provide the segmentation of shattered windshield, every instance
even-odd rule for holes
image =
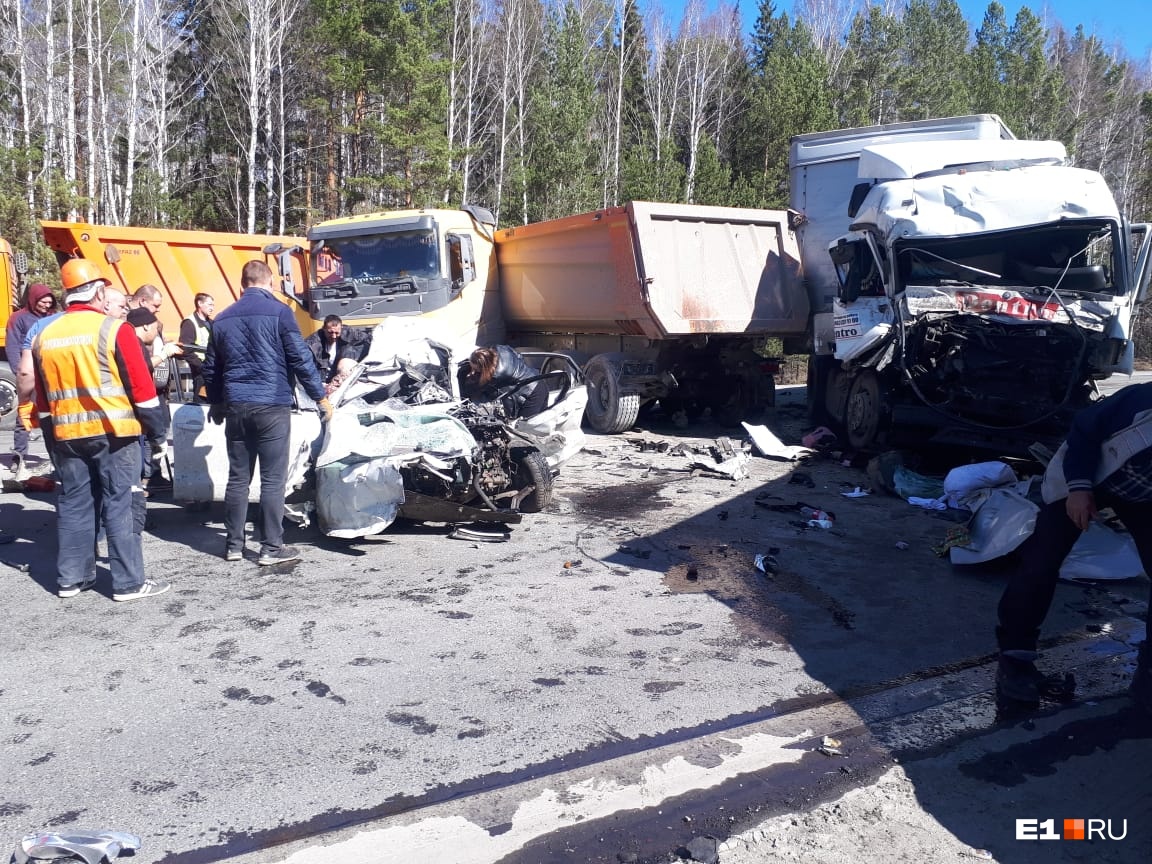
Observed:
[[[354,236],[327,240],[323,248],[333,259],[333,273],[326,281],[354,279],[361,281],[383,281],[415,276],[427,278],[440,276],[440,264],[435,233],[431,231],[409,231]]]
[[[985,234],[946,238],[914,238],[898,246],[897,255],[899,278],[901,285],[939,286],[960,285],[992,286],[1017,290],[1041,289],[1088,294],[1123,294],[1125,287],[1117,266],[1117,240],[1113,225],[1105,222],[1084,221]]]

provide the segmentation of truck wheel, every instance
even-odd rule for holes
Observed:
[[[534,513],[541,512],[550,504],[553,492],[553,480],[551,470],[544,455],[537,450],[522,450],[515,455],[515,467],[514,484],[518,489],[531,484],[535,489],[520,502],[519,510],[524,513]]]
[[[844,426],[849,446],[857,450],[867,450],[879,443],[885,420],[885,413],[880,382],[876,373],[871,370],[865,370],[856,376],[851,383],[846,406]]]
[[[2,370],[0,373],[0,416],[5,415],[16,409],[18,401],[16,383],[15,378],[9,370]]]
[[[606,434],[614,434],[626,431],[634,425],[639,414],[640,400],[639,394],[623,394],[618,374],[624,355],[618,354],[600,354],[592,358],[585,369],[588,400],[585,413],[591,426],[595,431]]]

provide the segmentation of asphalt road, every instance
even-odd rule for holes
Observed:
[[[20,539],[0,554],[31,569],[0,568],[5,593],[0,768],[0,852],[29,830],[80,825],[132,831],[144,837],[141,863],[211,861],[241,854],[251,861],[281,861],[291,853],[352,861],[514,860],[533,861],[666,860],[702,827],[719,836],[772,812],[803,808],[866,781],[892,753],[880,725],[955,697],[956,687],[987,705],[992,616],[1004,575],[993,571],[958,572],[930,551],[951,524],[891,497],[841,498],[840,491],[868,482],[862,470],[823,460],[804,467],[814,487],[788,484],[795,465],[756,458],[746,481],[692,475],[686,457],[639,449],[631,439],[705,444],[723,429],[654,427],[628,436],[594,437],[558,478],[556,504],[546,513],[526,518],[504,545],[449,540],[442,526],[403,525],[362,543],[333,542],[305,530],[288,538],[307,546],[303,562],[276,570],[223,562],[220,512],[197,514],[163,501],[152,502],[145,551],[148,570],[173,581],[171,594],[138,603],[113,604],[106,579],[92,592],[64,601],[53,596],[54,525],[49,498],[9,493],[0,498],[4,527]],[[1126,658],[1147,585],[1137,580],[1103,587],[1061,586],[1048,627],[1056,644],[1091,645],[1096,657]],[[325,845],[386,825],[421,825],[424,814],[473,801],[477,837],[510,839],[487,857],[467,858],[467,832],[448,835],[454,854],[416,854],[414,834],[389,835],[362,853],[324,854]],[[854,772],[830,772],[810,755],[817,716],[827,729],[864,729]],[[832,531],[799,530],[788,516],[756,505],[803,501],[838,514]],[[558,816],[535,832],[520,832],[522,805],[562,778],[570,792],[550,798]],[[654,764],[706,769],[727,769],[653,792],[649,768]],[[635,792],[600,810],[578,807],[588,788],[608,784]],[[783,395],[776,428],[798,430],[804,411],[795,392]],[[770,579],[752,565],[756,553],[773,553],[781,570]],[[1096,676],[1101,699],[1123,689],[1112,671]],[[586,819],[602,842],[561,830]],[[938,722],[926,738],[936,747],[953,731]],[[748,801],[736,794],[752,774],[762,778]],[[696,823],[667,801],[691,801]]]

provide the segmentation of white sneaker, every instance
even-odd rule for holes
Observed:
[[[171,586],[167,581],[161,580],[146,579],[140,586],[125,592],[113,592],[113,600],[120,602],[138,599],[162,594],[170,590]]]

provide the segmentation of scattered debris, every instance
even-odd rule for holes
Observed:
[[[768,575],[775,575],[779,570],[779,565],[777,560],[772,554],[766,554],[760,553],[755,555],[754,560],[754,565],[756,569]]]
[[[24,835],[13,854],[13,864],[26,864],[31,861],[66,859],[80,859],[87,864],[99,864],[106,860],[112,863],[123,851],[134,852],[140,848],[142,842],[138,836],[124,832],[108,830],[68,832],[44,832]]]
[[[804,472],[794,471],[788,481],[788,485],[799,485],[808,488],[815,488],[815,483],[810,475]]]
[[[932,550],[939,558],[949,554],[949,550],[954,547],[966,547],[971,545],[972,541],[967,525],[955,525],[948,529],[942,542],[931,547]]]
[[[821,448],[826,449],[835,446],[838,441],[836,434],[831,430],[824,426],[820,426],[802,437],[801,442],[804,447],[815,449]]]
[[[907,498],[909,504],[928,510],[937,510],[942,511],[948,509],[948,505],[942,500],[931,498],[926,498],[915,496],[911,496]]]
[[[841,748],[841,743],[839,740],[825,736],[820,745],[816,750],[824,755],[831,757],[846,757],[847,755]]]
[[[671,446],[669,442],[664,440],[650,441],[639,438],[632,438],[628,440],[630,444],[634,445],[639,452],[654,452],[665,453],[669,451]]]
[[[785,444],[764,425],[755,426],[743,421],[742,425],[749,435],[757,450],[765,457],[791,461],[810,450],[805,447]]]
[[[943,498],[944,492],[944,484],[943,480],[919,474],[899,464],[892,471],[892,488],[896,495],[907,500],[913,497],[933,499]]]
[[[718,464],[710,464],[699,461],[691,462],[691,467],[695,476],[697,471],[703,474],[713,474],[723,476],[729,479],[736,480],[748,477],[748,464],[749,456],[742,452],[731,458]]]
[[[55,491],[56,487],[56,481],[46,476],[38,475],[30,477],[22,482],[22,488],[24,492],[49,493]]]
[[[697,581],[699,577],[698,569],[695,565],[691,565],[686,569],[685,578],[689,581]]]
[[[27,573],[30,569],[30,565],[26,563],[19,563],[7,560],[8,559],[0,559],[0,563],[21,572]]]
[[[570,569],[581,566],[583,563],[582,559],[577,559],[569,561],[565,561],[563,565],[563,569]]]
[[[872,494],[871,489],[864,489],[857,485],[852,491],[840,492],[841,496],[848,498],[859,498],[866,497]]]
[[[910,544],[906,541],[900,540],[895,543],[895,548],[902,551],[906,551],[910,548]]]
[[[457,525],[447,537],[455,539],[484,542],[507,542],[511,537],[511,533],[507,531],[495,530],[484,530]]]
[[[992,853],[989,850],[982,849],[971,848],[962,853],[967,856],[984,860],[994,860]]]

